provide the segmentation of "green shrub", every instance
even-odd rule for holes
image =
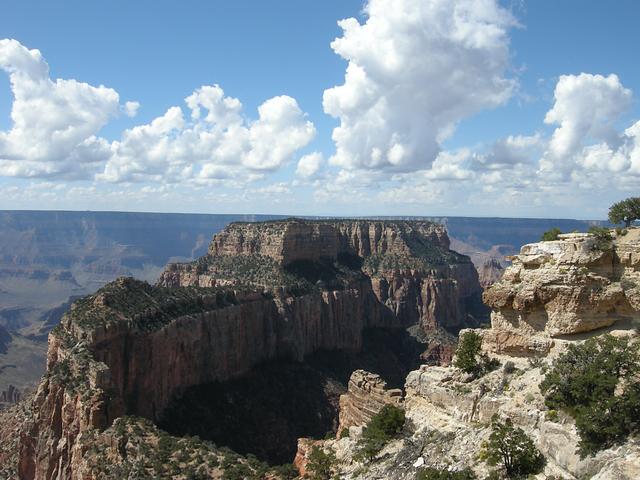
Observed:
[[[461,471],[450,471],[446,469],[441,469],[430,467],[428,467],[419,471],[414,480],[474,480],[477,478],[471,469],[467,468]]]
[[[623,442],[631,434],[640,431],[640,384],[637,380],[640,370],[640,350],[639,343],[631,344],[627,338],[617,338],[610,335],[590,339],[579,345],[570,345],[565,353],[555,360],[539,387],[545,398],[545,404],[552,409],[562,409],[574,417],[580,438],[579,451],[582,457]]]
[[[335,453],[331,450],[327,451],[317,445],[313,446],[309,455],[308,462],[306,468],[307,472],[306,477],[311,480],[330,480],[334,473],[336,460]]]
[[[514,427],[510,419],[502,423],[495,414],[492,423],[492,432],[487,443],[483,445],[481,452],[481,458],[485,459],[489,465],[500,465],[509,478],[516,478],[540,472],[546,461],[533,442],[520,427]]]
[[[340,438],[349,438],[350,434],[349,428],[345,428],[347,427],[343,428],[341,432],[340,433]]]
[[[358,451],[356,455],[357,459],[362,459],[370,461],[374,459],[378,452],[395,436],[402,431],[405,421],[405,414],[404,410],[395,406],[387,404],[372,418],[363,431],[361,439],[358,442]]]
[[[608,228],[594,226],[589,227],[589,233],[595,237],[596,241],[595,248],[599,250],[607,250],[611,248],[612,237]]]
[[[454,362],[454,366],[465,372],[478,377],[496,368],[499,364],[497,360],[491,359],[485,354],[481,354],[481,350],[482,340],[481,336],[474,332],[467,332],[460,338],[456,353],[456,357]]]
[[[285,464],[273,468],[273,473],[275,473],[280,480],[293,480],[298,477],[298,471],[293,464]]]
[[[563,233],[562,232],[559,228],[555,227],[551,229],[546,231],[542,234],[541,239],[543,241],[553,241],[558,240],[558,236]]]

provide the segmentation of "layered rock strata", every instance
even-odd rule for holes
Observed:
[[[470,323],[469,314],[480,316],[485,313],[480,300],[481,290],[477,273],[469,258],[449,250],[449,240],[443,226],[431,222],[417,221],[306,221],[293,219],[259,224],[234,223],[213,238],[208,255],[193,264],[170,264],[160,278],[160,284],[167,286],[204,286],[248,284],[261,288],[270,288],[276,282],[289,285],[290,289],[301,286],[288,283],[288,273],[304,267],[304,262],[341,260],[352,267],[361,268],[379,303],[384,305],[384,320],[390,326],[404,326],[419,325],[426,331],[440,326],[455,331]]]
[[[520,254],[511,258],[513,264],[506,269],[501,280],[489,288],[483,295],[484,302],[492,308],[491,319],[492,331],[479,332],[486,337],[485,348],[498,353],[520,354],[525,355],[547,353],[553,345],[553,339],[590,331],[615,324],[634,321],[640,313],[640,267],[638,230],[633,229],[626,235],[609,241],[590,234],[561,234],[558,240],[525,245],[521,249]]]
[[[477,478],[488,478],[496,467],[481,460],[482,445],[490,441],[492,418],[509,419],[529,437],[545,458],[544,470],[529,478],[544,478],[611,480],[629,480],[640,478],[640,445],[633,437],[586,457],[578,453],[580,438],[575,420],[566,412],[549,410],[539,387],[550,364],[567,346],[604,333],[638,339],[638,331],[634,326],[640,315],[636,307],[640,230],[632,229],[628,234],[611,240],[586,234],[563,235],[556,241],[526,245],[507,270],[502,280],[487,291],[485,297],[493,307],[491,329],[474,331],[481,335],[483,348],[502,363],[501,367],[477,377],[451,367],[425,365],[407,375],[402,403],[407,419],[403,432],[388,442],[375,458],[364,462],[358,453],[362,447],[362,429],[352,428],[349,435],[335,440],[315,441],[314,445],[333,453],[337,460],[333,470],[337,477],[351,480],[414,479],[427,466],[451,473],[471,469]],[[354,410],[373,411],[382,407],[377,391],[366,395],[367,388],[358,388],[359,401],[341,402],[341,416],[355,417]],[[304,466],[308,459],[309,445],[301,442],[296,464]]]
[[[121,279],[76,302],[50,335],[46,374],[33,399],[34,416],[24,428],[20,441],[19,476],[24,479],[51,479],[94,478],[82,470],[90,444],[85,441],[89,432],[103,432],[120,416],[135,415],[158,421],[171,399],[190,386],[242,376],[258,364],[271,359],[303,360],[306,355],[319,350],[360,350],[363,330],[372,327],[407,327],[413,324],[423,331],[439,326],[455,330],[473,323],[468,307],[480,293],[477,275],[469,259],[448,250],[448,240],[443,227],[427,222],[314,222],[291,220],[261,224],[233,224],[213,239],[208,255],[193,264],[169,265],[156,287],[130,279]]]
[[[338,435],[342,434],[343,430],[353,426],[362,426],[367,424],[380,410],[386,404],[397,406],[402,405],[403,394],[401,389],[388,389],[386,383],[379,375],[361,370],[356,370],[350,377],[347,393],[340,397],[340,407]]]

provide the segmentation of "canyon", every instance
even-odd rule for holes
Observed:
[[[284,217],[269,215],[227,215],[103,212],[25,211],[0,211],[0,326],[6,328],[10,336],[0,349],[0,391],[7,391],[11,386],[24,394],[34,390],[45,369],[48,332],[56,325],[75,299],[89,294],[120,276],[129,276],[154,283],[168,262],[192,260],[206,254],[210,238],[231,222],[267,220]],[[428,220],[445,225],[452,249],[469,256],[480,273],[481,286],[487,287],[497,279],[508,262],[504,257],[516,253],[521,245],[537,240],[544,231],[557,226],[563,231],[586,230],[593,222],[573,220],[436,217],[418,219],[409,217],[405,220]],[[434,356],[451,355],[450,347],[434,346]]]
[[[491,328],[461,330],[460,335],[475,334],[480,338],[482,351],[501,365],[483,375],[470,375],[453,366],[422,366],[407,375],[401,397],[390,391],[370,372],[354,372],[348,391],[341,399],[340,417],[348,431],[328,440],[300,439],[296,462],[301,472],[308,470],[310,452],[316,447],[334,455],[333,472],[340,479],[414,479],[428,467],[454,475],[472,474],[477,478],[495,478],[495,468],[482,458],[481,450],[490,440],[494,418],[507,419],[529,437],[545,460],[542,471],[527,478],[630,480],[640,477],[640,446],[634,437],[619,440],[590,455],[579,455],[580,434],[574,418],[568,412],[552,410],[547,404],[540,385],[555,360],[573,347],[605,336],[639,342],[640,305],[638,301],[638,276],[640,272],[640,228],[595,234],[563,234],[556,240],[523,245],[518,255],[513,256],[501,279],[483,293],[484,300],[491,308]],[[405,427],[366,463],[359,456],[364,429],[373,415],[388,403],[402,406],[406,416]],[[597,415],[609,415],[604,409]]]
[[[156,285],[124,277],[75,302],[50,334],[46,373],[34,396],[17,407],[31,409],[23,424],[16,426],[17,450],[4,456],[16,455],[18,477],[26,479],[100,478],[99,462],[87,453],[131,427],[158,436],[150,421],[171,427],[170,413],[197,388],[223,389],[228,382],[240,382],[256,371],[267,372],[270,361],[308,368],[291,374],[294,383],[302,375],[324,382],[331,378],[335,388],[328,392],[324,383],[318,386],[326,396],[328,424],[335,431],[337,403],[353,366],[360,364],[369,355],[390,360],[391,377],[401,378],[418,363],[419,354],[447,331],[455,334],[461,328],[478,326],[485,315],[477,273],[469,258],[451,251],[445,227],[427,221],[311,220],[290,219],[258,223],[233,223],[215,236],[206,255],[191,263],[169,263]],[[392,349],[393,336],[410,343],[417,354],[403,363],[409,348]],[[139,418],[133,427],[123,418]],[[292,454],[297,446],[287,437]],[[113,454],[122,459],[123,452]]]

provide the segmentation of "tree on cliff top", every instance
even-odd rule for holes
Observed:
[[[466,332],[460,337],[457,349],[455,355],[454,366],[459,369],[475,377],[479,377],[495,369],[500,364],[494,359],[490,359],[487,354],[481,353],[482,339],[480,335],[473,331]]]
[[[355,458],[359,460],[363,460],[372,461],[380,450],[395,436],[401,432],[404,426],[405,420],[405,414],[404,410],[391,404],[387,404],[374,416],[364,429],[361,438],[358,442],[359,449]]]
[[[610,222],[616,224],[624,222],[625,226],[628,227],[636,220],[640,219],[640,197],[631,197],[613,204],[610,208],[608,217]]]
[[[558,235],[562,234],[562,232],[559,228],[555,227],[545,232],[544,232],[541,237],[542,242],[543,241],[551,241],[558,240]]]
[[[308,460],[307,467],[307,473],[304,477],[310,480],[329,480],[333,478],[334,474],[334,469],[336,461],[335,453],[331,449],[325,450],[318,445],[314,445],[311,450]]]

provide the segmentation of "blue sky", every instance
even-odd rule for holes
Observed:
[[[352,0],[186,1],[43,2],[9,0],[0,7],[0,38],[17,40],[0,48],[0,163],[0,208],[362,215],[451,215],[603,218],[610,202],[636,193],[640,184],[640,125],[633,129],[639,119],[640,72],[635,61],[640,34],[633,23],[640,13],[638,2],[524,1]],[[202,120],[212,99],[237,99],[242,108],[225,106],[226,120]],[[197,119],[184,100],[203,86],[215,85],[222,90],[203,90],[193,100],[203,112]],[[49,65],[48,77],[26,75],[26,62]],[[127,132],[162,117],[171,125],[160,132],[156,127]],[[354,16],[349,39],[337,21]],[[344,81],[348,62],[364,75]],[[339,141],[332,139],[332,129],[343,125]],[[125,114],[125,102],[139,102],[138,107]],[[8,77],[12,71],[18,85],[13,91]],[[164,115],[170,107],[179,107],[170,119]],[[57,87],[57,78],[76,82]],[[38,48],[42,57],[27,53]],[[62,131],[70,137],[57,141]],[[463,10],[463,26],[457,16]]]

